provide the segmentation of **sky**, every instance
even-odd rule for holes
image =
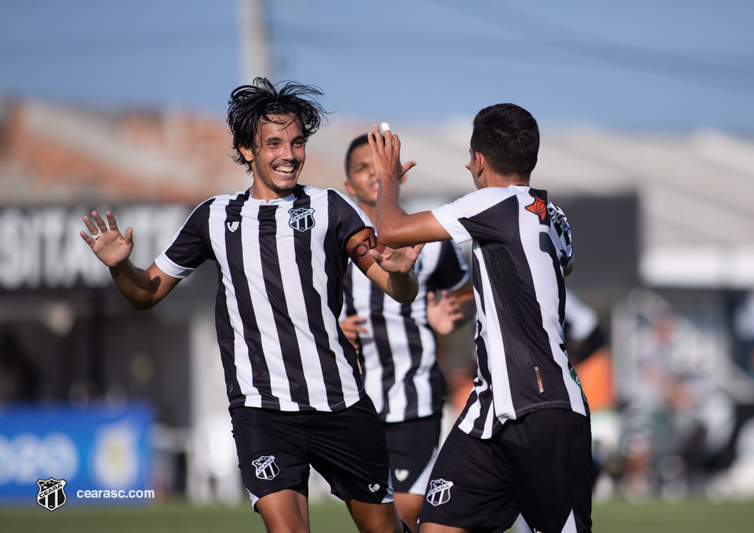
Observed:
[[[749,137],[754,136],[754,3],[749,0],[634,0],[625,3],[588,0],[521,2],[506,0],[384,0],[378,2],[323,0],[270,0],[264,4],[272,81],[290,80],[316,85],[324,91],[323,106],[339,117],[355,117],[378,122],[470,120],[479,109],[495,103],[512,102],[527,108],[543,126],[563,127],[586,124],[625,129],[677,130],[718,129]],[[30,98],[116,110],[150,110],[177,109],[224,116],[230,91],[244,82],[241,65],[242,59],[238,0],[62,0],[4,0],[0,5],[0,97]]]

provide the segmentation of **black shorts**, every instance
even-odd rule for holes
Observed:
[[[437,455],[441,430],[441,413],[427,417],[401,422],[391,423],[383,423],[388,448],[393,487],[396,493],[409,493],[421,495],[425,494],[429,476]]]
[[[329,483],[333,494],[344,500],[353,500],[369,503],[388,503],[393,501],[393,491],[390,481],[387,447],[381,423],[369,398],[365,397],[353,406],[337,412],[284,412],[258,408],[238,407],[231,411],[233,428],[243,483],[250,495],[253,506],[263,496],[287,489],[292,489],[308,497],[309,466],[315,468]]]
[[[540,532],[591,532],[592,459],[591,450],[591,432],[589,418],[567,410],[549,408],[535,411],[517,420],[508,421],[491,439],[479,439],[468,435],[455,426],[444,443],[432,473],[418,521],[485,531],[504,531],[511,527],[520,512],[530,527]]]

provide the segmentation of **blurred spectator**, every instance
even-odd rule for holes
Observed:
[[[738,353],[736,355],[737,364],[752,376],[754,376],[754,292],[750,292],[738,306],[735,311],[734,318],[734,329],[739,345]]]
[[[683,356],[677,352],[679,331],[677,316],[668,311],[654,318],[642,343],[638,361],[639,385],[630,399],[625,412],[623,443],[624,464],[623,489],[627,499],[643,499],[658,491],[668,499],[678,499],[685,496],[703,462],[706,427],[700,411],[705,383],[679,363]]]

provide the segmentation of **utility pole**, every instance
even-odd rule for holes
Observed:
[[[240,53],[241,63],[241,82],[248,85],[254,78],[259,76],[267,78],[275,84],[273,63],[270,53],[265,0],[238,0],[241,49]]]

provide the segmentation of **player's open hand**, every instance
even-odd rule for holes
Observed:
[[[384,271],[404,274],[411,271],[424,244],[414,246],[410,246],[396,249],[385,246],[381,252],[376,249],[369,250],[369,253]]]
[[[455,295],[444,289],[438,302],[435,293],[431,291],[427,293],[427,321],[431,328],[439,335],[448,335],[454,331],[460,321],[463,317],[463,313]]]
[[[360,335],[369,335],[370,331],[362,326],[367,320],[357,315],[350,315],[340,322],[340,328],[351,343],[356,348],[360,347],[359,346]]]
[[[113,267],[129,259],[133,247],[133,229],[129,227],[123,236],[119,230],[114,216],[111,211],[106,211],[107,223],[102,218],[97,211],[93,211],[91,220],[87,215],[82,218],[89,232],[81,231],[80,235],[100,260],[108,267]]]
[[[416,165],[416,161],[410,161],[404,164],[400,163],[400,150],[401,144],[398,135],[392,133],[389,129],[384,131],[384,140],[380,132],[379,128],[375,123],[374,128],[374,133],[369,132],[368,139],[372,154],[372,161],[377,181],[380,182],[384,179],[390,180],[400,183],[405,173]]]

